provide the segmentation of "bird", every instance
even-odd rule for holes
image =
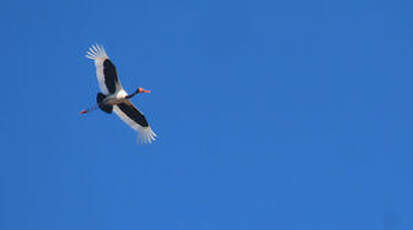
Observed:
[[[102,92],[97,93],[96,99],[97,105],[91,108],[82,110],[79,114],[85,114],[98,108],[104,112],[110,114],[113,112],[122,120],[133,129],[137,131],[138,134],[137,143],[151,143],[155,140],[157,136],[148,123],[143,113],[138,110],[132,103],[130,99],[136,95],[142,93],[149,93],[152,91],[139,87],[132,94],[128,94],[123,88],[117,75],[116,67],[109,58],[103,46],[96,44],[90,47],[85,56],[89,59],[93,60],[96,68],[96,73],[99,85]]]

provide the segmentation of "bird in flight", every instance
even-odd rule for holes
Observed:
[[[138,142],[146,143],[150,143],[155,140],[156,135],[149,125],[144,115],[133,105],[129,99],[140,93],[150,93],[150,90],[139,88],[131,94],[128,94],[123,88],[118,78],[115,66],[110,60],[103,47],[98,45],[92,45],[87,53],[86,57],[93,60],[96,68],[96,73],[101,91],[97,95],[97,106],[83,110],[79,113],[85,114],[98,108],[105,112],[110,114],[113,111],[127,124],[132,128],[138,132]]]

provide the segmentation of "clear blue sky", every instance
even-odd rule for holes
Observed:
[[[3,95],[0,124],[0,230],[142,229],[149,230],[229,230],[301,229],[330,230],[413,230],[413,154],[412,150],[413,84],[413,3],[409,1],[381,1],[367,0],[331,1],[325,0],[259,1],[168,1],[164,0],[144,1],[18,1],[6,0],[0,9],[1,74]],[[146,115],[160,139],[151,145],[137,145],[135,132],[114,116],[98,111],[81,118],[79,111],[93,104],[99,90],[92,62],[83,56],[93,42],[102,43],[115,64],[124,87],[130,92],[140,86],[152,90],[151,95],[139,95],[132,100]]]

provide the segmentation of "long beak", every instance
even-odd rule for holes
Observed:
[[[151,93],[151,90],[141,89],[140,91],[144,93]]]

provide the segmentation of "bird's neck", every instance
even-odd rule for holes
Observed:
[[[126,97],[124,98],[129,99],[133,97],[140,92],[138,90],[136,91],[135,92],[131,94],[126,96]]]

